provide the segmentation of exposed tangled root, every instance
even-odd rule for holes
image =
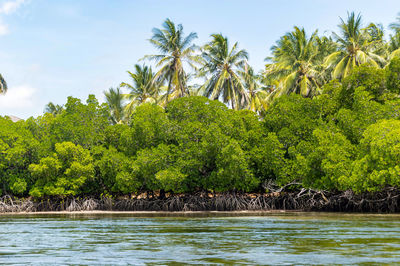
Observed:
[[[0,212],[28,212],[35,211],[34,203],[32,201],[28,200],[23,200],[15,199],[10,196],[7,195],[0,198]]]
[[[400,212],[400,191],[395,188],[387,188],[381,192],[356,195],[351,191],[347,191],[339,193],[334,193],[323,191],[317,191],[304,188],[295,192],[277,192],[266,194],[243,194],[227,193],[214,196],[205,194],[189,195],[174,195],[163,199],[153,198],[149,199],[143,198],[135,198],[131,199],[127,198],[119,199],[106,198],[96,199],[91,198],[79,199],[71,199],[47,200],[35,201],[31,199],[18,199],[8,196],[0,197],[0,212],[26,212],[49,211],[79,211],[102,210],[135,211],[232,211],[253,210],[253,211],[272,210],[328,211],[349,212],[382,212],[389,213]]]

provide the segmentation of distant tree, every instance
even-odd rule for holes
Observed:
[[[251,67],[247,67],[247,71],[241,71],[240,74],[244,82],[245,87],[249,98],[245,106],[242,106],[245,108],[257,113],[261,113],[261,112],[266,110],[268,106],[268,100],[269,92],[263,88],[260,82],[260,76],[255,74],[253,69]]]
[[[400,48],[400,32],[394,35],[390,35],[389,44],[389,51],[392,52]]]
[[[193,32],[186,36],[184,34],[182,25],[180,24],[176,26],[170,19],[166,19],[162,26],[164,27],[162,29],[154,28],[152,38],[149,40],[151,44],[161,52],[160,54],[144,56],[144,57],[157,62],[156,66],[161,68],[159,70],[155,75],[153,79],[157,82],[165,81],[167,84],[166,101],[169,102],[169,96],[171,93],[176,91],[179,97],[189,95],[187,83],[187,75],[184,69],[184,62],[188,63],[192,67],[197,60],[194,54],[196,47],[192,42],[197,38],[197,34]]]
[[[0,75],[0,94],[4,94],[6,93],[8,89],[7,84],[5,80],[1,74]]]
[[[339,44],[339,50],[334,52],[327,57],[325,61],[326,68],[327,67],[333,66],[332,78],[337,79],[346,77],[355,66],[367,63],[373,66],[377,67],[385,63],[385,59],[377,53],[376,49],[377,43],[382,41],[382,39],[374,38],[369,31],[371,26],[366,28],[362,28],[362,18],[360,14],[356,16],[354,12],[348,14],[348,17],[345,22],[341,17],[341,23],[339,24],[340,32],[339,34],[334,33],[334,37]]]
[[[113,124],[121,123],[124,119],[125,118],[123,102],[124,98],[119,88],[113,89],[115,88],[111,88],[107,91],[103,91],[106,98],[106,101],[109,107],[110,113],[110,118]]]
[[[248,101],[248,96],[242,80],[239,74],[239,70],[244,70],[244,67],[248,58],[248,53],[244,50],[239,50],[237,41],[230,49],[228,39],[220,34],[211,34],[212,40],[203,47],[202,57],[204,65],[200,71],[200,75],[206,77],[207,80],[203,86],[204,95],[212,99],[217,99],[221,97],[223,102],[230,103],[232,109],[239,109],[241,104],[242,105]]]
[[[304,31],[306,30],[295,27],[294,31],[289,33],[280,38],[276,45],[271,48],[273,56],[266,59],[271,60],[272,64],[267,65],[265,74],[268,80],[278,80],[278,85],[277,90],[273,93],[280,95],[295,93],[310,97],[318,94],[321,85],[320,76],[320,71],[319,66],[322,62],[321,60],[317,32],[316,30],[309,38]]]
[[[47,113],[53,114],[55,117],[58,113],[59,115],[63,110],[63,105],[53,104],[55,103],[49,102],[45,107],[44,112]]]
[[[396,32],[400,32],[400,13],[398,13],[398,16],[396,18],[397,21],[390,24],[389,27],[391,29]]]
[[[152,102],[156,101],[159,93],[161,84],[154,81],[154,74],[151,67],[143,65],[143,67],[137,64],[134,66],[135,72],[127,71],[132,80],[132,84],[124,82],[120,83],[120,87],[126,88],[130,91],[128,93],[123,95],[129,102],[125,107],[125,111],[129,117],[131,115],[135,107],[143,103],[148,101]]]

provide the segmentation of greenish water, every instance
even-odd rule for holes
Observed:
[[[314,213],[234,214],[220,213],[216,214],[111,214],[68,215],[0,216],[0,264],[64,264],[84,265],[91,264],[131,265],[154,264],[165,265],[188,264],[294,264],[298,265],[321,264],[400,264],[400,216],[396,215],[319,214]]]

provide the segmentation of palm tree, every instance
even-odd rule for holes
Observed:
[[[55,116],[59,114],[64,110],[63,105],[53,104],[55,103],[49,102],[45,107],[45,108],[44,112],[47,113],[53,114]]]
[[[326,59],[324,64],[328,67],[333,66],[332,77],[338,79],[346,77],[355,66],[367,63],[373,66],[378,67],[385,62],[384,58],[380,56],[376,50],[378,42],[382,41],[371,36],[369,31],[371,26],[367,28],[362,28],[362,18],[360,14],[356,16],[353,12],[348,15],[347,21],[344,21],[341,17],[341,23],[339,26],[340,30],[340,34],[333,33],[334,37],[339,44],[339,50],[331,54]]]
[[[388,48],[389,52],[392,52],[400,48],[400,30],[399,32],[389,36]]]
[[[260,76],[255,74],[253,69],[247,66],[245,71],[241,71],[240,74],[244,82],[245,87],[249,98],[246,108],[250,110],[259,114],[264,111],[268,108],[268,100],[269,92],[263,88],[260,83]]]
[[[222,97],[223,102],[227,103],[230,102],[232,109],[239,109],[240,105],[244,105],[248,100],[248,96],[239,73],[245,66],[248,59],[248,53],[244,50],[239,50],[237,41],[230,49],[229,46],[228,39],[220,34],[211,34],[212,40],[203,47],[202,57],[204,65],[200,70],[200,76],[206,77],[207,80],[203,86],[204,95],[213,99],[217,99]]]
[[[389,62],[393,57],[397,57],[400,56],[400,13],[398,13],[398,15],[396,18],[397,21],[393,23],[391,23],[388,27],[394,31],[394,34],[389,36],[388,49],[389,54],[390,52],[389,58]]]
[[[119,87],[115,89],[111,87],[108,91],[104,91],[104,94],[106,98],[106,101],[109,107],[110,113],[110,119],[113,124],[122,123],[125,117],[124,113],[124,109],[123,102],[124,98],[121,92]]]
[[[388,44],[386,40],[384,38],[384,29],[382,24],[369,23],[371,24],[363,30],[366,32],[367,38],[369,43],[371,43],[370,50],[372,53],[377,55],[385,59],[389,56],[390,56],[390,52],[388,48]],[[382,61],[378,60],[377,63],[381,66],[383,67],[387,62],[384,60]]]
[[[0,94],[4,94],[6,93],[8,89],[7,84],[5,80],[1,74],[0,75]]]
[[[390,38],[388,44],[388,52],[390,53],[389,58],[390,61],[393,57],[400,56],[400,30],[398,33],[397,31],[394,35],[390,35]]]
[[[162,53],[155,55],[148,55],[144,57],[156,61],[158,65],[155,65],[161,69],[154,75],[154,80],[158,82],[167,82],[166,100],[168,103],[169,94],[172,92],[177,92],[178,96],[182,97],[188,94],[187,80],[187,76],[184,70],[184,62],[193,67],[197,57],[194,54],[196,47],[192,42],[197,37],[197,33],[191,32],[188,36],[184,37],[183,26],[180,24],[176,26],[170,19],[167,19],[163,24],[163,29],[154,28],[152,37],[149,41]]]
[[[317,36],[319,37],[316,37],[316,41],[318,46],[318,54],[316,60],[316,69],[319,73],[319,77],[321,80],[323,84],[324,84],[330,80],[332,75],[333,68],[332,66],[327,68],[324,64],[323,64],[326,57],[334,52],[338,50],[338,44],[330,37],[323,36],[321,37]]]
[[[178,91],[174,91],[169,94],[167,94],[167,87],[165,86],[160,86],[159,89],[158,97],[155,99],[155,103],[163,107],[166,107],[169,101],[170,100],[175,99],[181,97],[180,92]],[[200,85],[196,84],[188,84],[187,91],[187,95],[185,96],[199,96],[203,95],[202,89]],[[187,73],[185,78],[188,82],[189,81],[196,77],[194,74],[191,74]],[[168,96],[168,100],[167,102],[167,98]]]
[[[132,80],[132,84],[121,82],[120,87],[129,89],[129,93],[122,95],[130,102],[126,105],[125,110],[128,115],[132,114],[134,108],[142,103],[149,101],[154,101],[157,99],[160,89],[161,84],[157,83],[154,79],[154,74],[151,67],[143,65],[143,67],[137,64],[134,66],[135,72],[127,71]]]
[[[320,66],[322,62],[320,46],[327,45],[327,40],[320,40],[317,35],[317,30],[308,38],[304,30],[294,26],[294,31],[286,34],[278,40],[276,45],[271,48],[273,56],[265,59],[273,62],[267,65],[265,74],[268,85],[276,84],[278,88],[274,91],[274,95],[277,96],[293,93],[301,94],[306,97],[310,97],[318,94],[321,85]]]
[[[400,13],[398,13],[398,16],[396,18],[397,21],[393,23],[392,22],[389,26],[389,28],[396,32],[400,32]]]

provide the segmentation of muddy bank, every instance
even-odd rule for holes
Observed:
[[[183,195],[177,195],[161,198],[157,197],[141,198],[134,198],[122,197],[114,199],[112,198],[90,198],[44,199],[43,200],[27,199],[19,199],[8,196],[0,197],[0,213],[19,212],[26,212],[95,211],[162,211],[166,212],[177,211],[268,211],[277,210],[310,211],[353,212],[362,212],[393,213],[400,212],[400,191],[395,188],[387,188],[380,192],[374,193],[355,194],[351,191],[336,193],[306,189],[302,189],[294,192],[279,192],[264,194],[246,194],[230,193],[213,195],[209,194]]]

